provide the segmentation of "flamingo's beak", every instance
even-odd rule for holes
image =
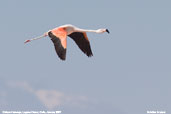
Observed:
[[[110,33],[108,29],[105,30],[107,31],[105,32]]]

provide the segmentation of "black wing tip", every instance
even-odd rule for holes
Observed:
[[[94,55],[90,55],[88,56],[89,58],[93,56]]]
[[[62,58],[58,57],[63,61],[67,60],[65,59],[67,58]]]
[[[85,53],[88,57],[92,57],[94,55],[91,53]]]
[[[66,49],[65,49],[61,48],[63,49],[57,51],[57,54],[60,59],[64,61],[66,60]],[[56,48],[56,50],[57,50],[57,49]]]

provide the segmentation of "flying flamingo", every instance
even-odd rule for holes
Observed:
[[[109,33],[109,30],[107,29],[103,29],[91,30],[81,29],[75,26],[68,24],[67,25],[63,25],[48,31],[48,32],[45,33],[41,36],[31,39],[25,41],[24,43],[27,43],[33,40],[36,40],[44,37],[49,36],[53,43],[57,54],[61,60],[65,60],[66,58],[67,39],[67,35],[68,36],[73,39],[78,46],[82,51],[83,52],[89,57],[93,56],[91,49],[90,43],[87,36],[86,32],[102,33],[107,32]]]

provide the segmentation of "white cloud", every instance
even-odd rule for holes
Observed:
[[[7,85],[11,87],[19,88],[23,89],[28,92],[33,93],[34,93],[34,90],[27,82],[23,81],[11,81],[7,82]]]
[[[63,104],[63,101],[65,98],[64,94],[61,92],[59,92],[55,90],[46,90],[40,89],[42,90],[37,90],[35,93],[39,100],[49,109],[53,109],[55,107],[59,106]]]
[[[40,89],[36,90],[27,83],[28,82],[22,81],[9,81],[7,84],[8,86],[22,89],[36,96],[40,101],[43,105],[49,109],[54,109],[56,107],[64,105],[71,106],[81,107],[85,105],[81,105],[88,100],[87,97],[83,96],[78,96],[68,95],[65,93],[55,90]]]

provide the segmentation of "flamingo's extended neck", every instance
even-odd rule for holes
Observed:
[[[98,33],[98,30],[91,30],[81,29],[77,28],[76,31],[79,32],[91,32]]]
[[[108,32],[109,33],[108,29],[103,29],[91,30],[84,29],[76,28],[75,31],[78,32],[88,32],[101,33]]]

